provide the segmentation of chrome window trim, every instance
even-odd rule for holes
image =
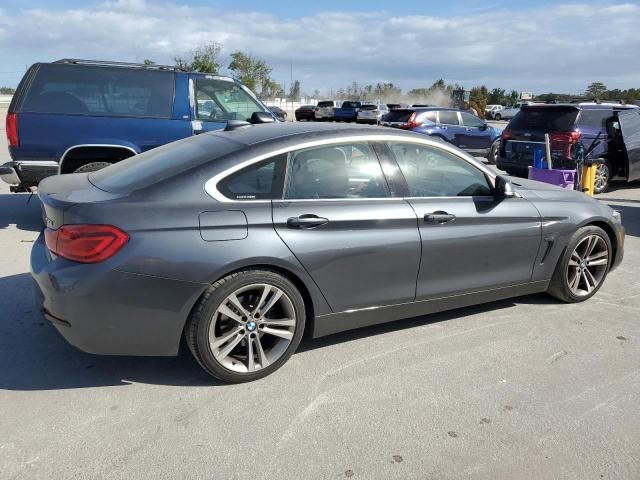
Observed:
[[[28,160],[16,160],[15,162],[14,160],[14,165],[19,166],[23,165],[28,166],[35,166],[58,167],[59,163],[55,161],[48,161]]]
[[[58,174],[60,174],[62,167],[64,161],[69,152],[73,150],[78,148],[89,147],[94,147],[117,148],[122,148],[131,151],[135,156],[139,153],[132,147],[120,144],[80,144],[68,147],[60,158],[58,170]]]
[[[231,199],[223,195],[217,188],[217,184],[226,177],[255,163],[280,155],[287,154],[296,150],[324,146],[354,142],[392,142],[413,143],[447,151],[482,171],[494,182],[497,175],[492,171],[475,160],[468,154],[451,145],[428,138],[414,138],[402,135],[387,134],[375,136],[364,134],[303,142],[295,144],[254,157],[239,163],[217,174],[205,182],[204,189],[209,196],[222,203],[235,203],[239,202],[246,203],[265,202],[265,200],[253,200]],[[335,199],[339,201],[350,200],[379,200],[399,197],[385,197],[377,199]],[[307,201],[330,201],[334,199],[307,199]]]

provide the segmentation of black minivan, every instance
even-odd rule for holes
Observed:
[[[595,192],[600,193],[606,191],[612,180],[634,181],[640,178],[640,110],[637,106],[607,103],[581,103],[577,104],[532,104],[523,106],[521,110],[509,123],[502,133],[500,150],[496,160],[497,166],[511,175],[528,176],[528,167],[533,164],[534,152],[545,148],[545,134],[550,134],[554,146],[554,138],[559,140],[558,144],[567,147],[559,149],[554,147],[552,151],[553,163],[556,168],[575,168],[571,153],[573,145],[581,142],[587,150],[593,145],[592,158],[598,158],[603,161],[597,166]]]

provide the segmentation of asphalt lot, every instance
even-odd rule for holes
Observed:
[[[626,258],[595,298],[581,305],[564,305],[541,294],[349,332],[306,343],[279,372],[257,382],[229,387],[210,380],[185,351],[177,358],[123,358],[90,356],[71,348],[40,315],[30,296],[29,251],[41,225],[37,197],[9,194],[5,184],[0,185],[0,478],[85,478],[126,479],[159,478],[240,479],[252,478],[479,479],[632,479],[640,477],[640,188],[618,187],[600,198],[621,211],[627,231]]]

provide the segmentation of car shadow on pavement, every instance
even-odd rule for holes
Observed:
[[[0,229],[4,229],[11,225],[15,224],[18,229],[30,231],[39,231],[43,226],[41,212],[40,202],[36,194],[23,193],[25,194],[0,194]]]
[[[94,355],[83,353],[65,341],[48,321],[42,317],[38,308],[32,301],[32,281],[29,273],[0,278],[0,308],[2,312],[0,323],[0,389],[24,391],[69,389],[93,387],[127,385],[137,383],[177,386],[214,386],[222,384],[206,374],[193,359],[185,344],[178,357],[123,357]]]

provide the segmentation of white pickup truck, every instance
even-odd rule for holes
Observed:
[[[522,106],[527,105],[534,103],[529,101],[520,101],[514,105],[505,107],[501,110],[494,113],[493,118],[496,120],[508,120],[514,117],[520,110]]]

